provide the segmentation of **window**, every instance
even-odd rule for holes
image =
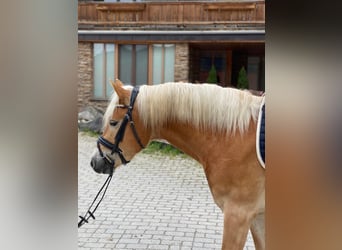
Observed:
[[[166,82],[174,82],[174,76],[175,50],[175,44],[154,44],[150,45],[142,44],[124,44],[94,43],[93,48],[93,77],[94,81],[93,92],[93,98],[98,99],[108,99],[114,91],[109,81],[118,78],[124,83],[135,86],[135,85],[150,84],[160,84]]]
[[[174,73],[175,51],[175,45],[171,44],[155,44],[151,47],[153,47],[152,65],[152,72],[153,70],[152,77],[152,83],[154,84],[158,84],[166,82],[173,82],[174,80]]]
[[[140,85],[148,83],[148,45],[120,45],[119,64],[119,77],[121,81],[131,85]]]
[[[114,60],[115,52],[115,46],[112,44],[103,44],[95,43],[93,51],[94,69],[94,90],[93,94],[95,98],[109,98],[113,91],[109,80],[114,80],[115,78]]]

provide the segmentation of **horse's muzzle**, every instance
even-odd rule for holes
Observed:
[[[95,172],[103,174],[112,174],[113,172],[114,167],[115,163],[114,160],[111,164],[106,158],[101,156],[98,153],[91,158],[90,166],[94,169]]]

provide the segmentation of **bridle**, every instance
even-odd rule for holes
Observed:
[[[100,189],[84,216],[79,216],[81,220],[78,223],[78,229],[84,224],[89,222],[87,221],[91,218],[95,219],[94,213],[103,199],[112,178],[114,170],[115,160],[111,157],[110,157],[105,153],[101,150],[100,144],[111,150],[111,155],[112,157],[115,153],[118,154],[122,164],[126,164],[130,162],[125,159],[122,151],[119,146],[120,142],[122,142],[124,135],[128,122],[129,122],[134,136],[137,142],[141,148],[145,148],[141,141],[138,135],[133,121],[132,114],[134,104],[137,96],[139,92],[139,87],[134,87],[131,94],[130,101],[129,105],[124,105],[124,108],[127,108],[127,112],[124,117],[117,133],[114,138],[114,144],[106,139],[102,136],[98,137],[97,145],[100,155],[103,159],[106,165],[110,168],[110,172],[108,177],[103,185]],[[102,191],[104,190],[100,199],[93,210],[92,207]]]
[[[145,148],[140,139],[138,135],[133,121],[132,114],[134,104],[137,96],[139,92],[139,87],[137,86],[133,88],[130,98],[130,102],[128,106],[126,105],[123,107],[127,108],[127,112],[124,117],[120,126],[114,138],[114,143],[109,141],[102,136],[98,137],[97,145],[100,155],[104,160],[106,164],[110,167],[110,174],[112,174],[114,170],[115,161],[112,156],[117,153],[121,161],[124,165],[130,162],[125,159],[122,151],[119,146],[120,142],[122,142],[127,125],[129,123],[132,130],[134,136],[137,142],[141,148]],[[110,156],[104,153],[101,149],[100,144],[107,148],[111,150]]]

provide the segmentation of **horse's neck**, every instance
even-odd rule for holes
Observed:
[[[202,131],[194,126],[174,123],[175,124],[168,124],[162,128],[156,133],[152,133],[152,139],[164,139],[204,165],[208,162],[212,162],[216,160],[217,157],[228,152],[237,152],[241,151],[241,148],[247,148],[246,144],[251,145],[255,145],[255,139],[256,123],[251,122],[248,131],[242,135],[238,132],[233,135],[227,135],[216,133]],[[240,140],[243,136],[244,140]]]
[[[213,148],[212,144],[216,141],[213,137],[211,141],[208,135],[206,135],[201,131],[193,126],[178,124],[168,124],[154,134],[154,139],[162,139],[166,140],[173,145],[198,161],[202,162],[203,160],[202,158],[206,150]]]

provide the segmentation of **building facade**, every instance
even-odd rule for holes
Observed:
[[[109,2],[93,1],[79,1],[78,8],[79,41],[78,48],[78,104],[79,110],[90,105],[104,111],[113,90],[108,80],[118,78],[123,82],[130,85],[155,84],[180,81],[198,84],[208,82],[209,73],[214,67],[215,83],[222,86],[236,86],[239,72],[242,67],[246,68],[250,89],[259,90],[265,90],[265,1],[113,1]]]

